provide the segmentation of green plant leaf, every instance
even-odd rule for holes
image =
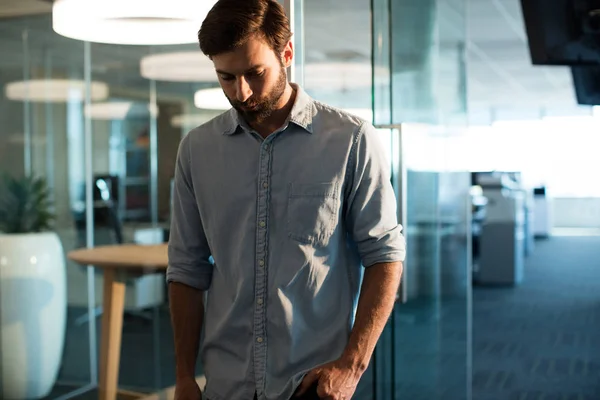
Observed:
[[[40,232],[50,230],[55,219],[50,198],[50,194],[45,179],[40,177],[26,177],[18,178],[5,175],[0,186],[0,231],[7,233],[21,233]]]

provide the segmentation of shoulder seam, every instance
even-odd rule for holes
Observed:
[[[318,106],[322,107],[328,111],[339,112],[343,113],[346,116],[353,122],[354,122],[358,125],[362,125],[365,121],[359,117],[348,112],[340,108],[332,106],[328,104],[321,102],[317,100],[313,100],[313,103]]]

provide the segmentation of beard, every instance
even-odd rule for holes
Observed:
[[[231,104],[244,118],[249,123],[261,123],[270,117],[277,106],[286,89],[287,79],[284,66],[282,64],[276,83],[270,92],[264,98],[250,98],[244,102],[240,102],[236,100],[228,98],[228,99]]]

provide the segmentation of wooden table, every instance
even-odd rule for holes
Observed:
[[[90,265],[103,270],[103,308],[99,373],[100,377],[99,386],[99,400],[114,400],[118,398],[139,398],[145,396],[141,394],[122,391],[118,391],[118,380],[124,307],[126,283],[125,282],[128,277],[141,275],[166,270],[168,264],[167,243],[156,245],[144,245],[132,244],[96,247],[76,250],[68,253],[68,258],[81,265]]]

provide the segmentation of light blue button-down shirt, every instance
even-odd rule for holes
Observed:
[[[396,216],[396,201],[390,181],[389,165],[374,127],[352,115],[313,100],[295,85],[297,93],[288,123],[265,139],[249,128],[233,108],[192,131],[181,141],[176,166],[167,278],[206,291],[205,313],[201,357],[207,380],[205,395],[209,400],[251,400],[256,392],[260,400],[289,399],[308,370],[339,357],[346,346],[352,326],[362,277],[362,268],[385,262],[403,261],[406,246]]]

